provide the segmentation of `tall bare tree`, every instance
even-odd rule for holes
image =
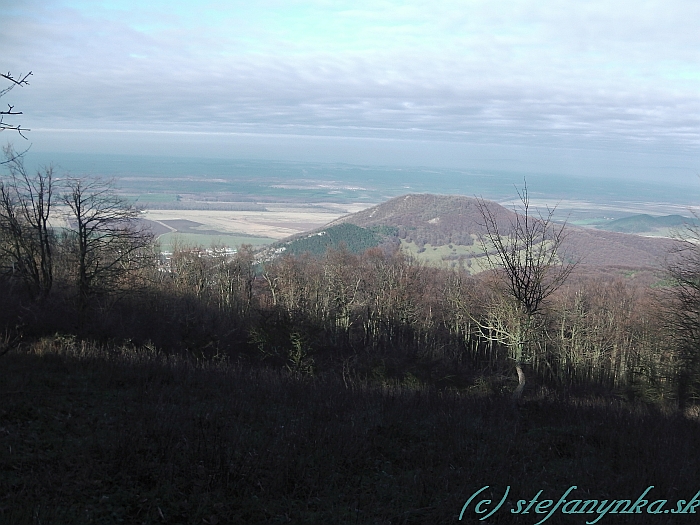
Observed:
[[[115,191],[112,182],[100,179],[72,178],[65,181],[66,189],[62,199],[69,211],[68,221],[70,226],[68,238],[70,248],[73,253],[78,291],[78,302],[81,309],[85,307],[90,296],[99,292],[108,293],[118,290],[134,272],[152,263],[150,248],[153,238],[151,234],[138,219],[140,211],[120,197]]]
[[[34,298],[45,298],[49,293],[53,284],[53,245],[54,235],[49,223],[53,200],[53,170],[50,166],[37,171],[34,175],[30,175],[25,168],[22,155],[17,153],[9,144],[3,149],[9,174],[4,180],[0,180],[0,252],[7,263],[5,270],[21,279]]]
[[[507,228],[503,228],[504,222],[483,199],[478,199],[478,206],[486,233],[481,238],[482,249],[490,267],[501,285],[498,299],[491,306],[485,320],[479,321],[482,332],[488,339],[502,344],[508,348],[514,361],[519,383],[513,398],[520,399],[527,379],[522,365],[530,360],[534,344],[533,337],[538,326],[538,317],[544,301],[555,291],[562,286],[577,264],[563,253],[564,242],[566,238],[566,223],[556,223],[553,219],[556,208],[549,209],[546,215],[532,213],[526,182],[523,189],[518,191],[520,206],[507,222]]]

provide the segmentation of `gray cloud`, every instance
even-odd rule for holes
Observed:
[[[464,2],[418,3],[402,8],[388,2],[369,10],[362,6],[334,13],[334,24],[364,37],[324,41],[328,36],[292,36],[282,24],[245,23],[245,15],[229,14],[230,30],[207,29],[208,22],[183,22],[175,12],[163,16],[161,29],[138,30],[149,19],[144,12],[126,19],[98,12],[92,16],[52,2],[23,2],[11,9],[1,39],[6,71],[34,70],[31,87],[13,91],[13,101],[25,109],[26,125],[47,128],[88,128],[314,134],[548,145],[578,142],[603,145],[643,143],[684,150],[700,147],[700,37],[695,26],[700,14],[698,2],[540,2],[515,0],[508,2]],[[310,4],[319,24],[329,20],[321,2]]]

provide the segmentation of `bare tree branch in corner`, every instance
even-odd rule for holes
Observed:
[[[556,208],[549,210],[546,216],[532,214],[526,182],[523,189],[518,191],[521,205],[509,222],[507,231],[503,231],[502,224],[493,210],[483,199],[477,199],[477,205],[482,217],[486,232],[481,239],[482,249],[491,269],[504,286],[500,300],[491,305],[487,319],[479,322],[482,333],[487,339],[498,342],[508,348],[515,363],[519,384],[514,394],[516,401],[522,394],[526,382],[523,366],[530,358],[538,315],[544,301],[564,283],[578,263],[567,258],[563,252],[563,244],[566,238],[566,223],[554,223],[553,216]]]
[[[27,128],[23,128],[20,124],[12,124],[5,121],[5,116],[15,116],[24,114],[20,111],[16,111],[12,105],[8,104],[8,110],[0,110],[0,132],[6,130],[12,130],[17,131],[23,138],[27,139],[23,134],[24,131],[31,131]],[[0,74],[0,78],[10,81],[10,85],[0,91],[0,98],[17,86],[21,87],[29,85],[27,78],[32,75],[31,70],[29,73],[15,77],[9,72],[5,74]]]

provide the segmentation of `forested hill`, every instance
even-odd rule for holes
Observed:
[[[344,223],[349,223],[366,228],[389,226],[397,229],[399,238],[420,245],[429,244],[433,246],[453,244],[468,246],[473,244],[475,235],[486,233],[482,216],[477,204],[477,199],[469,197],[426,194],[410,194],[395,198],[376,206],[339,219],[328,226]],[[484,201],[499,222],[499,227],[506,231],[510,220],[515,216],[513,212],[494,202]]]
[[[301,255],[307,252],[316,255],[322,255],[328,248],[337,249],[343,246],[352,253],[361,253],[368,249],[379,245],[384,238],[371,229],[359,227],[350,223],[344,223],[332,227],[328,227],[310,234],[304,234],[282,244],[285,248],[285,252],[294,255]]]
[[[673,250],[677,243],[671,239],[646,237],[630,234],[603,231],[570,226],[565,245],[565,249],[583,264],[593,266],[619,266],[660,268],[664,266],[666,258]]]
[[[403,248],[429,263],[469,262],[483,256],[477,238],[486,232],[477,199],[463,196],[449,196],[426,194],[410,194],[395,198],[357,213],[345,216],[316,231],[297,236],[277,245],[289,253],[311,252],[320,254],[327,246],[336,247],[343,242],[354,252],[392,239],[402,244]],[[675,243],[667,239],[642,237],[635,235],[569,226],[564,251],[568,257],[579,260],[585,265],[600,266],[660,267]],[[507,234],[514,212],[494,202],[485,201],[485,205],[497,221],[501,232]],[[352,237],[344,240],[345,233]],[[360,228],[347,228],[349,224]],[[362,242],[354,242],[361,238]]]

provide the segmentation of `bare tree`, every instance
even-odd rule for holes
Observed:
[[[62,199],[69,211],[68,221],[70,226],[68,237],[68,243],[75,259],[74,263],[78,290],[78,304],[81,309],[85,308],[90,297],[97,293],[109,293],[118,290],[134,273],[152,262],[151,251],[153,236],[138,219],[140,211],[117,195],[111,181],[99,179],[71,178],[66,181],[66,190]]]
[[[27,139],[23,134],[24,131],[30,131],[29,129],[25,128],[18,124],[12,124],[5,121],[6,116],[11,116],[22,115],[23,113],[14,109],[14,106],[8,104],[8,109],[0,111],[0,132],[6,130],[16,130],[23,138]],[[31,70],[29,73],[15,77],[9,72],[6,74],[0,74],[0,77],[10,82],[10,85],[0,91],[0,98],[17,86],[21,87],[29,85],[27,78],[32,75]]]
[[[19,277],[24,283],[33,297],[46,298],[51,290],[53,282],[53,233],[49,223],[53,201],[53,169],[48,167],[38,171],[32,177],[25,168],[22,155],[17,153],[9,144],[3,150],[10,176],[5,180],[0,180],[0,252],[7,263],[5,271]]]
[[[544,301],[565,282],[577,264],[563,254],[563,245],[566,238],[566,223],[554,223],[553,216],[556,208],[550,209],[545,217],[539,213],[534,217],[530,207],[527,183],[518,193],[521,205],[507,222],[508,226],[504,232],[503,222],[482,198],[477,203],[486,233],[481,237],[482,250],[501,287],[498,298],[491,306],[485,320],[478,321],[482,332],[487,339],[502,344],[508,348],[514,361],[519,383],[514,395],[517,400],[522,394],[526,381],[523,365],[532,358],[533,337],[538,326],[538,317]]]
[[[690,396],[692,383],[698,380],[700,373],[700,228],[696,225],[688,225],[675,236],[679,243],[677,247],[667,260],[667,270],[673,284],[668,290],[670,295],[668,321],[675,337],[678,350],[678,401],[680,408],[684,408]]]

